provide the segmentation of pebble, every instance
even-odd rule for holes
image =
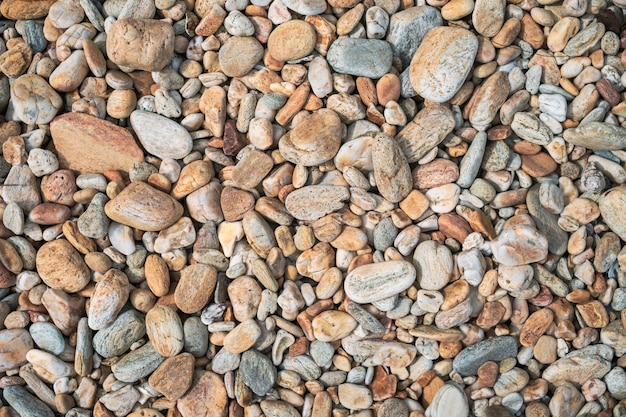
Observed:
[[[136,143],[132,135],[126,130],[107,121],[85,113],[67,113],[55,118],[50,125],[50,130],[59,162],[61,168],[74,170],[80,173],[101,172],[111,169],[129,170],[133,163],[143,160],[143,153]],[[87,154],[83,153],[85,148],[92,150]],[[80,142],[76,141],[77,136],[81,138]]]
[[[486,362],[490,361],[499,362],[507,358],[515,357],[517,354],[517,342],[512,336],[499,336],[484,340],[469,346],[462,350],[453,360],[453,369],[461,375],[475,375],[481,365]]]
[[[177,400],[184,395],[191,385],[193,377],[193,372],[194,360],[193,356],[187,353],[183,353],[179,355],[170,357],[163,361],[150,377],[149,382],[152,388],[162,394],[167,398],[173,401]]]
[[[593,345],[585,348],[574,351],[566,355],[549,366],[542,372],[542,378],[551,383],[558,385],[567,382],[581,384],[589,380],[596,378],[600,379],[609,372],[611,368],[610,361],[613,355],[613,351],[605,345]],[[597,352],[593,350],[597,348]]]
[[[313,166],[322,164],[332,159],[337,153],[341,144],[342,129],[340,117],[332,110],[323,109],[306,117],[298,123],[295,127],[280,138],[279,145],[279,149],[284,158],[294,163],[306,166]]]
[[[21,416],[26,417],[53,417],[54,413],[44,402],[31,394],[23,387],[14,385],[4,388],[3,395],[8,404]]]
[[[440,13],[437,8],[425,5],[423,6],[411,7],[391,15],[389,22],[388,34],[386,39],[390,44],[392,48],[394,56],[396,56],[401,60],[403,69],[408,67],[415,53],[422,42],[426,34],[432,29],[442,24],[442,19]]]
[[[442,417],[447,415],[449,409],[454,409],[456,415],[463,417],[469,416],[469,405],[466,397],[462,390],[456,386],[451,384],[445,384],[436,392],[428,409],[432,417]]]
[[[39,250],[36,258],[37,270],[44,283],[52,288],[57,289],[71,293],[80,291],[90,282],[90,275],[87,267],[79,253],[67,240],[60,239],[54,241],[45,243]]]
[[[175,45],[175,35],[171,25],[161,21],[155,20],[129,18],[115,21],[108,30],[106,41],[107,56],[116,64],[133,70],[160,71],[171,61]],[[129,32],[132,36],[128,36]]]
[[[279,61],[290,61],[299,59],[308,55],[313,51],[316,41],[316,33],[314,28],[310,23],[300,20],[291,20],[277,26],[271,33],[267,41],[268,53],[275,59]]]
[[[332,43],[327,55],[327,60],[330,65],[336,72],[340,73],[377,79],[388,73],[391,67],[392,59],[392,53],[391,46],[386,41],[375,39],[360,39],[344,37],[338,39]]]
[[[0,370],[3,372],[19,367],[27,362],[26,355],[34,347],[33,340],[28,331],[24,329],[5,329],[0,331],[0,358]]]
[[[183,208],[181,204],[168,195],[156,189],[145,183],[137,181],[132,183],[125,188],[113,199],[106,203],[104,208],[107,216],[112,220],[125,225],[147,231],[160,231],[174,224],[183,215]]]
[[[256,395],[262,396],[267,394],[272,388],[276,381],[277,375],[276,369],[273,365],[271,360],[265,355],[253,349],[251,349],[244,352],[241,357],[241,361],[239,366],[242,380]]]
[[[182,159],[190,153],[192,148],[192,139],[188,132],[178,124],[167,118],[157,114],[148,112],[141,110],[136,110],[130,114],[130,121],[134,131],[145,150],[151,154],[163,159],[169,158],[174,159]],[[153,127],[159,125],[159,130],[154,130]]]
[[[228,406],[228,398],[226,388],[222,379],[220,376],[210,371],[199,371],[195,376],[194,380],[189,390],[177,401],[177,408],[183,417],[221,417],[226,414]]]
[[[364,386],[349,383],[345,383],[338,386],[339,403],[350,410],[361,410],[369,408],[373,404],[372,393],[368,388]]]
[[[405,261],[388,261],[373,264],[363,265],[356,268],[346,276],[344,283],[344,289],[348,297],[356,303],[370,303],[374,301],[379,301],[398,294],[412,285],[416,277],[416,272],[414,266]]]
[[[290,193],[285,200],[285,207],[292,216],[300,220],[316,220],[342,207],[345,201],[349,199],[349,190],[345,187],[330,185],[309,185],[296,190]]]
[[[411,169],[399,145],[390,137],[382,133],[375,136],[372,146],[372,157],[374,173],[379,190],[382,196],[392,203],[400,202],[408,195],[412,188],[412,184]]]
[[[55,355],[61,354],[65,348],[65,341],[60,331],[52,323],[46,322],[31,323],[29,331],[34,343],[41,349]]]
[[[478,48],[477,37],[465,29],[457,27],[444,27],[440,26],[429,31],[424,38],[411,61],[410,68],[410,75],[411,83],[416,92],[428,100],[441,103],[449,100],[459,91],[473,64]]]
[[[219,64],[221,69],[227,76],[234,77],[239,77],[248,74],[257,63],[263,56],[263,48],[259,42],[253,37],[243,37],[236,36],[229,38],[219,50]]]

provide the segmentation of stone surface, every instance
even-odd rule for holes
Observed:
[[[414,266],[405,261],[388,261],[365,265],[356,268],[346,276],[344,283],[344,289],[348,297],[355,302],[360,303],[369,303],[387,298],[396,295],[405,290],[412,285],[416,277],[416,272]]]
[[[379,78],[388,72],[391,66],[392,58],[392,51],[390,45],[385,41],[374,39],[358,39],[345,37],[339,39],[332,43],[327,55],[327,61],[336,72],[357,76],[369,77],[374,79]]]
[[[454,358],[453,365],[453,369],[462,375],[475,375],[481,365],[488,361],[498,362],[517,355],[517,342],[513,337],[507,336],[501,336],[484,340],[484,341],[471,345],[464,349]]]
[[[192,141],[191,137],[187,131],[177,123],[167,118],[157,114],[140,110],[135,110],[130,116],[130,121],[134,131],[143,147],[147,152],[160,158],[182,159],[190,153],[192,148]],[[154,126],[160,127],[154,130]]]
[[[143,161],[143,153],[136,143],[133,137],[128,131],[109,122],[87,114],[79,113],[68,113],[55,118],[50,125],[51,135],[59,161],[60,167],[77,171],[81,173],[101,173],[107,170],[116,169],[128,171],[134,162]],[[83,149],[90,149],[90,153],[85,153]]]
[[[410,75],[411,83],[416,92],[428,100],[441,103],[450,100],[458,91],[472,67],[478,48],[477,38],[470,31],[456,27],[435,27],[427,33],[412,59],[410,66]]]

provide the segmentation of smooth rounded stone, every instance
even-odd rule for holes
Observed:
[[[160,305],[152,308],[146,315],[146,332],[150,341],[151,341],[156,352],[163,356],[170,357],[175,356],[183,350],[184,344],[183,326],[179,316],[171,307]]]
[[[363,304],[381,300],[394,296],[409,288],[415,280],[416,276],[416,271],[413,265],[409,262],[397,260],[398,261],[389,261],[363,265],[356,268],[347,275],[344,281],[344,289],[347,296],[353,301],[357,303]]]
[[[50,174],[58,170],[59,164],[57,157],[53,152],[38,148],[30,150],[27,162],[29,167],[35,176],[39,177]]]
[[[512,358],[517,356],[517,343],[514,337],[508,336],[496,336],[498,337],[489,338],[464,348],[453,360],[453,369],[463,376],[477,375],[477,371],[481,365],[488,361],[499,362],[507,358]]]
[[[295,372],[302,377],[306,381],[317,380],[322,374],[321,370],[311,357],[304,355],[300,355],[296,356],[286,356],[281,364],[281,368]]]
[[[501,107],[508,97],[510,89],[510,84],[508,78],[508,74],[502,71],[497,71],[486,79],[474,93],[471,100],[469,115],[469,120],[472,126],[478,130],[483,131],[488,128],[493,120],[499,112]]]
[[[15,1],[3,2],[0,6],[0,12],[5,18],[13,20],[24,20],[44,18],[48,13],[51,6],[56,2],[53,0],[13,0]]]
[[[308,22],[301,20],[291,20],[277,26],[270,34],[267,43],[268,53],[275,59],[279,61],[288,61],[300,59],[308,55],[313,51],[316,41],[316,33],[314,27]]]
[[[439,290],[445,287],[451,278],[454,266],[454,261],[450,250],[445,246],[440,244],[433,240],[422,242],[416,247],[413,258],[413,263],[417,272],[417,278],[420,288],[427,290]]]
[[[148,342],[139,348],[134,350],[122,357],[119,361],[112,365],[111,369],[115,377],[120,381],[129,383],[133,383],[152,374],[166,358],[156,352],[151,342]]]
[[[181,159],[188,155],[191,151],[193,142],[191,137],[187,130],[174,121],[158,114],[140,110],[134,110],[130,116],[130,121],[134,131],[145,150],[149,153],[163,159]],[[160,127],[154,130],[154,126]]]
[[[401,148],[395,139],[383,133],[377,134],[372,143],[372,157],[374,172],[378,189],[381,195],[390,202],[395,203],[402,201],[409,193],[412,189],[413,183],[411,173],[411,169]]]
[[[494,37],[500,30],[504,24],[506,7],[506,1],[499,0],[494,2],[490,0],[476,0],[472,14],[472,23],[475,30],[481,35],[488,38]]]
[[[19,328],[21,329],[10,329],[0,330],[0,372],[4,372],[11,369],[21,366],[27,362],[26,355],[33,347],[33,340],[27,330]]]
[[[109,228],[109,238],[113,247],[117,250],[123,254],[128,256],[135,252],[136,248],[132,229],[128,226],[122,225],[116,222],[111,222]]]
[[[220,68],[228,77],[240,77],[249,73],[257,63],[258,61],[262,59],[264,50],[260,42],[253,37],[243,37],[233,36],[227,40],[219,50],[219,62]]]
[[[283,0],[282,3],[288,8],[301,15],[308,16],[313,15],[317,15],[322,13],[326,10],[327,4],[324,0]]]
[[[519,138],[520,138],[539,145],[547,145],[553,140],[553,133],[538,117],[531,113],[527,112],[517,112],[513,118],[511,125],[512,129]]]
[[[350,198],[350,194],[347,187],[328,185],[312,185],[297,189],[289,194],[285,200],[285,206],[289,213],[295,218],[299,220],[317,220],[326,215],[338,210],[344,206],[344,202]]]
[[[605,345],[590,345],[585,348],[573,351],[549,366],[542,372],[542,378],[555,385],[560,385],[566,382],[570,382],[580,385],[591,379],[601,379],[610,371],[613,354],[612,349]]]
[[[348,314],[337,310],[327,310],[316,316],[312,321],[312,328],[316,339],[325,342],[329,342],[342,339],[350,334],[357,327],[357,321]]]
[[[276,400],[263,400],[260,404],[261,409],[265,417],[299,417],[300,414],[295,407],[288,403],[284,401]]]
[[[626,202],[626,187],[620,186],[609,190],[602,195],[599,201],[599,206],[600,212],[604,221],[610,229],[618,235],[622,240],[626,240],[626,222],[622,212],[624,205]]]
[[[604,382],[605,382],[608,390],[614,398],[618,400],[622,400],[626,398],[626,372],[623,368],[619,367],[614,367],[604,378]]]
[[[528,384],[529,378],[528,373],[521,369],[515,367],[510,370],[500,374],[493,387],[496,394],[503,397],[511,393],[519,391]]]
[[[192,385],[188,391],[177,401],[177,407],[182,417],[222,417],[226,416],[229,402],[226,388],[222,377],[212,372],[199,370],[195,372]]]
[[[331,343],[320,341],[319,339],[311,342],[309,349],[309,353],[310,355],[318,366],[325,369],[329,368],[332,363],[332,359],[335,352],[335,349]]]
[[[84,51],[80,50],[76,50],[64,61],[59,64],[52,73],[49,78],[49,83],[55,90],[63,92],[68,92],[76,90],[81,84],[89,72],[89,68],[86,60]]]
[[[233,353],[241,353],[251,348],[263,334],[261,329],[254,319],[249,319],[243,322],[242,322],[229,332],[224,339],[224,348]]]
[[[58,355],[64,351],[65,347],[65,341],[63,336],[59,329],[51,323],[47,322],[36,322],[31,324],[29,331],[34,343],[41,349],[54,355]]]
[[[209,265],[203,264],[193,264],[184,268],[181,272],[179,282],[174,293],[174,301],[177,307],[184,313],[191,314],[198,312],[206,305],[212,295],[217,283],[217,272],[215,268]]]
[[[409,417],[409,409],[405,402],[400,399],[396,398],[388,398],[381,404],[375,417]]]
[[[504,141],[489,141],[486,147],[481,166],[485,171],[494,172],[504,170],[507,166],[512,154],[511,150]]]
[[[89,327],[94,330],[100,330],[112,323],[116,318],[128,299],[130,292],[128,277],[121,271],[114,269],[110,269],[99,282],[97,282],[93,293],[91,297],[88,314],[89,322]]]
[[[567,142],[577,146],[581,146],[593,150],[611,150],[609,151],[624,149],[626,146],[626,129],[621,127],[602,122],[595,121],[582,124],[575,128],[569,128],[564,131],[562,136]]]
[[[619,357],[623,356],[626,352],[626,331],[623,326],[622,322],[618,319],[613,321],[601,330],[600,335],[600,340],[606,345],[610,347],[615,351],[615,355]]]
[[[412,86],[419,95],[431,101],[442,103],[451,99],[460,89],[471,69],[478,50],[478,41],[475,35],[465,29],[458,27],[448,27],[440,26],[434,28],[427,33],[412,59],[410,66],[410,78]]]
[[[380,334],[385,332],[385,328],[375,316],[364,309],[358,304],[354,302],[347,300],[344,305],[347,313],[351,315],[364,329],[372,333],[376,334]]]
[[[17,412],[20,417],[54,417],[54,412],[43,401],[29,393],[23,386],[13,385],[4,388],[3,392],[3,396],[7,403]]]
[[[390,44],[385,41],[376,39],[361,39],[345,37],[341,37],[332,43],[328,51],[326,58],[334,71],[340,73],[377,79],[388,73],[391,67],[393,55]]]
[[[373,403],[372,392],[365,386],[347,383],[345,383],[338,386],[339,403],[350,410],[363,410],[369,408]]]
[[[79,320],[76,332],[76,342],[74,360],[74,369],[76,373],[81,376],[86,376],[92,373],[93,367],[94,350],[93,347],[93,333],[89,327],[87,318],[84,317]]]
[[[282,156],[287,160],[296,164],[307,166],[313,166],[320,165],[334,158],[338,151],[341,145],[342,133],[342,126],[341,121],[337,113],[329,109],[320,109],[320,110],[302,118],[296,126],[280,138],[278,146]]]
[[[71,293],[80,291],[90,282],[90,275],[89,270],[78,251],[66,240],[62,239],[58,239],[44,244],[37,253],[36,262],[37,271],[44,283],[52,288],[57,289]]]
[[[441,105],[425,106],[420,112],[418,112],[414,119],[410,122],[397,134],[396,139],[407,159],[408,163],[415,163],[424,157],[442,142],[453,130],[455,126],[455,120],[452,111],[446,107]]]
[[[213,359],[211,366],[211,369],[218,374],[223,375],[228,372],[233,371],[239,368],[241,358],[241,354],[237,353],[231,353],[225,349],[220,349]]]
[[[196,240],[196,233],[192,221],[189,217],[181,217],[178,221],[171,226],[165,229],[160,231],[158,236],[154,243],[154,250],[158,253],[165,253],[177,249],[179,249],[191,246]]]
[[[459,174],[457,182],[458,187],[467,188],[473,185],[480,168],[482,159],[485,152],[485,148],[487,143],[487,134],[484,132],[479,132],[472,141],[466,153],[461,161],[459,169]]]
[[[244,276],[234,279],[228,286],[228,293],[235,318],[241,322],[256,317],[262,294],[262,290],[260,286],[254,278],[248,276]]]
[[[105,212],[110,219],[119,223],[147,231],[160,231],[174,224],[183,215],[183,208],[181,204],[170,196],[142,182],[133,182],[125,188],[112,200],[106,203],[105,208]]]
[[[191,385],[193,377],[195,360],[191,354],[187,353],[182,354],[168,358],[153,372],[149,379],[150,386],[170,400],[175,401],[184,395]]]
[[[448,416],[450,410],[454,410],[455,416],[462,417],[469,417],[469,406],[467,398],[462,390],[455,385],[449,384],[444,384],[435,394],[428,409],[430,417],[444,417]]]
[[[16,117],[24,123],[30,125],[36,124],[41,125],[49,123],[56,115],[63,105],[63,101],[59,94],[40,76],[32,74],[28,74],[18,77],[11,85],[11,99]]]
[[[388,33],[386,40],[391,45],[394,55],[400,58],[403,68],[408,67],[414,55],[427,33],[432,29],[442,24],[442,19],[438,9],[430,6],[419,6],[408,8],[399,12],[392,14],[389,23]]]
[[[564,383],[556,388],[549,404],[549,409],[553,416],[566,417],[575,417],[580,409],[585,403],[585,399],[578,389],[572,383]]]
[[[183,324],[184,344],[184,351],[191,354],[195,357],[200,357],[206,354],[209,346],[209,335],[207,326],[202,323],[200,317],[193,316],[186,319]]]
[[[242,354],[239,370],[242,380],[256,395],[263,396],[267,394],[272,389],[277,377],[277,372],[270,359],[265,355],[254,349],[250,349]]]
[[[146,333],[145,322],[145,316],[141,313],[135,310],[128,310],[118,315],[115,321],[108,326],[95,333],[93,340],[94,350],[102,357],[107,358],[119,356],[129,350],[132,344],[143,337]]]
[[[398,234],[398,228],[394,225],[391,217],[387,217],[379,222],[376,226],[374,230],[373,238],[374,244],[374,248],[383,252],[389,247],[393,246],[395,240]]]
[[[74,372],[73,368],[65,362],[60,359],[56,356],[44,351],[36,349],[31,349],[26,355],[27,360],[33,367],[35,371],[41,378],[47,382],[52,383],[61,378],[73,376]]]
[[[129,18],[115,21],[110,27],[107,33],[106,42],[107,55],[115,64],[132,70],[161,71],[171,60],[174,52],[175,42],[175,35],[171,24],[163,21],[148,19],[139,19]]]
[[[536,224],[538,230],[542,231],[548,241],[548,248],[550,252],[558,256],[562,255],[567,249],[567,244],[569,236],[558,224],[559,216],[549,211],[541,204],[540,191],[540,184],[535,184],[528,192],[526,196],[526,203],[529,212]]]
[[[51,123],[50,130],[58,159],[61,168],[74,170],[80,173],[103,172],[110,170],[120,170],[128,172],[133,163],[143,161],[143,152],[139,147],[129,131],[112,123],[84,113],[70,112],[57,117]],[[85,154],[84,149],[91,149]]]

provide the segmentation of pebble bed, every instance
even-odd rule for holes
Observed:
[[[626,417],[626,103],[626,0],[3,0],[0,5],[0,198],[0,417],[512,417]]]

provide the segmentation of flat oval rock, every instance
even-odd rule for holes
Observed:
[[[471,69],[478,50],[478,39],[474,34],[464,28],[449,26],[440,26],[434,28],[427,33],[412,60],[410,66],[410,80],[413,87],[418,94],[428,100],[440,103],[450,100],[460,89]]]
[[[71,293],[80,291],[90,282],[90,272],[82,257],[76,249],[66,239],[58,239],[44,244],[37,253],[36,262],[37,271],[44,283],[52,288]]]
[[[390,71],[392,60],[392,50],[390,44],[383,40],[371,39],[361,39],[346,37],[341,37],[331,44],[327,56],[327,61],[336,72],[357,76],[361,76],[376,79],[381,77]]]
[[[599,201],[599,206],[600,212],[604,221],[609,227],[614,232],[623,240],[626,240],[626,219],[623,214],[623,212],[626,202],[626,187],[620,186],[609,190],[603,194]]]
[[[344,282],[344,288],[347,296],[353,301],[357,303],[369,303],[391,297],[400,293],[410,287],[414,282],[416,278],[416,271],[413,265],[409,262],[396,260],[363,265],[356,268],[347,275]]]
[[[340,186],[328,185],[312,185],[300,188],[290,193],[285,200],[285,207],[293,217],[299,220],[316,220],[343,207],[345,201],[351,197],[348,188]]]
[[[469,346],[462,350],[453,360],[453,369],[458,373],[464,376],[476,375],[479,367],[484,363],[488,361],[498,362],[517,355],[517,343],[514,337],[508,336],[493,337]]]
[[[594,150],[620,150],[626,148],[626,129],[622,127],[614,126],[607,123],[599,122],[589,122],[574,128],[566,129],[563,133],[563,139],[572,144]]]
[[[137,144],[131,133],[127,130],[110,122],[85,113],[70,112],[57,117],[50,123],[50,131],[59,162],[61,168],[77,171],[82,174],[87,173],[101,173],[108,170],[116,170],[129,171],[134,163],[143,161],[143,152]],[[86,148],[90,152],[85,152]]]
[[[140,110],[134,110],[130,116],[130,122],[139,140],[147,152],[160,158],[182,159],[191,152],[193,144],[191,136],[188,131],[176,122],[158,114]]]
[[[182,217],[183,211],[182,205],[172,197],[156,189],[145,183],[137,181],[130,184],[125,188],[113,199],[106,203],[105,208],[106,215],[112,220],[125,225],[147,231],[160,231],[172,225]]]
[[[143,337],[146,332],[145,321],[145,316],[141,313],[135,310],[128,310],[119,315],[113,323],[101,330],[95,333],[93,340],[94,349],[101,357],[108,358],[121,355],[129,350],[132,344]]]
[[[195,358],[190,353],[182,353],[182,354],[168,358],[159,366],[149,378],[149,382],[152,387],[170,400],[175,401],[184,395],[191,385],[194,371]]]

